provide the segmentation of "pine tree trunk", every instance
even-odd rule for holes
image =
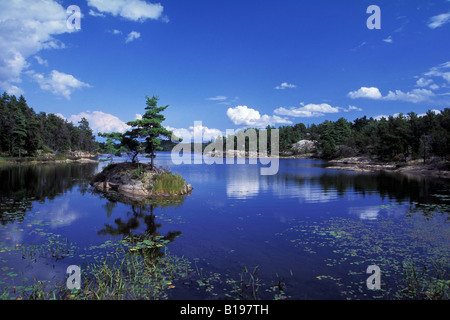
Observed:
[[[138,152],[135,152],[135,153],[132,158],[132,163],[135,163],[136,162],[136,158],[138,154]]]
[[[154,156],[155,158],[154,153],[152,150],[151,157],[151,168],[149,169],[153,170],[154,166]]]
[[[150,151],[151,163],[150,163],[151,165],[150,170],[154,171],[153,170],[154,168],[155,149],[153,145],[154,144],[150,144]]]

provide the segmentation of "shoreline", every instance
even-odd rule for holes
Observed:
[[[96,155],[87,155],[83,154],[78,156],[79,155],[66,155],[62,158],[57,158],[57,156],[53,154],[49,155],[46,155],[34,157],[23,157],[22,159],[15,157],[0,157],[0,165],[15,164],[13,165],[28,164],[63,163],[100,163]]]
[[[73,159],[59,160],[21,160],[23,161],[12,160],[0,161],[0,165],[11,165],[32,164],[51,164],[72,163],[99,163],[99,161],[97,160],[86,158],[81,158],[83,159],[71,160]]]
[[[183,196],[191,194],[193,187],[189,184],[180,176],[175,175],[168,171],[162,170],[157,168],[153,168],[148,164],[128,162],[122,162],[109,165],[91,179],[90,185],[100,192],[107,194],[112,192],[117,193],[126,198],[136,201],[143,201],[153,199],[164,199]],[[160,179],[164,179],[165,181],[159,183]],[[159,187],[155,187],[158,183]]]
[[[406,175],[435,177],[437,178],[450,179],[450,171],[436,168],[436,165],[430,164],[423,164],[423,160],[412,160],[401,164],[389,162],[380,162],[367,157],[353,157],[329,160],[322,159],[311,153],[299,154],[293,155],[281,154],[276,157],[266,156],[261,158],[294,159],[306,159],[326,161],[329,165],[324,168],[328,169],[361,172],[386,172],[397,173]],[[235,151],[233,152],[224,152],[222,157],[230,156],[236,158],[244,158],[248,159],[253,158],[259,158],[259,154],[250,154],[242,152],[240,153]],[[214,154],[207,154],[205,155],[214,157]],[[450,168],[450,164],[442,162],[445,164]]]
[[[353,158],[347,158],[327,161],[330,165],[325,168],[329,169],[354,171],[361,172],[387,172],[398,173],[408,175],[433,177],[446,179],[450,179],[450,171],[439,169],[432,165],[428,164],[423,164],[421,160],[413,160],[400,165],[393,163],[382,163],[376,162],[368,158],[360,157],[355,157]]]
[[[299,154],[295,155],[280,155],[276,157],[268,156],[262,158],[295,159],[306,159],[326,161],[329,164],[324,168],[328,169],[349,171],[362,172],[385,172],[398,173],[408,175],[433,177],[446,179],[450,179],[450,171],[436,168],[436,165],[424,164],[422,160],[413,160],[401,164],[393,163],[385,163],[376,161],[367,157],[356,157],[328,160],[321,159],[313,154]],[[0,165],[6,165],[11,164],[18,165],[22,164],[71,163],[98,163],[100,162],[95,155],[88,155],[74,156],[70,155],[65,159],[56,159],[54,154],[49,156],[30,158],[23,158],[22,160],[7,158],[0,158]],[[233,153],[234,158],[244,158],[249,159],[254,157],[259,158],[258,155],[239,154]],[[205,155],[214,157],[214,155],[206,154]],[[224,152],[224,159],[226,154]]]

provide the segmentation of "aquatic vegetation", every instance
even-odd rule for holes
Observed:
[[[193,272],[189,273],[188,281],[184,281],[184,285],[192,290],[195,289],[198,293],[200,298],[205,299],[210,299],[257,300],[282,300],[292,298],[286,294],[286,285],[284,280],[277,276],[270,279],[265,278],[261,278],[259,274],[260,268],[259,266],[252,267],[244,266],[233,272],[228,270],[224,273],[213,271],[209,271],[205,268],[198,266],[200,259],[194,257],[193,262]]]
[[[11,198],[2,199],[0,203],[0,224],[5,225],[8,223],[20,222],[24,220],[26,212],[32,208],[31,202],[25,199],[19,201]]]
[[[85,273],[84,282],[82,289],[66,297],[73,299],[93,299],[105,300],[116,299],[120,300],[125,299],[167,299],[167,290],[175,288],[175,281],[184,277],[187,273],[189,269],[189,262],[185,259],[176,257],[171,255],[166,251],[163,257],[160,257],[149,264],[145,256],[127,253],[118,257],[109,257],[98,263],[89,264],[83,269]]]
[[[161,174],[155,175],[152,187],[155,194],[166,194],[175,195],[180,194],[184,190],[186,183],[184,179],[178,174],[173,174],[169,172],[164,172]]]
[[[286,236],[293,245],[311,254],[315,254],[320,251],[325,257],[324,262],[327,267],[331,267],[330,274],[318,275],[317,280],[329,279],[334,281],[339,288],[343,297],[357,299],[372,297],[385,299],[414,298],[443,298],[449,296],[448,287],[450,279],[450,231],[447,225],[421,219],[404,219],[390,220],[381,218],[375,221],[340,218],[332,218],[326,221],[313,221],[309,220],[297,221],[279,236]],[[364,283],[367,278],[366,267],[375,264],[382,269],[382,290],[369,293]],[[423,267],[419,277],[417,267],[420,263]],[[437,276],[430,273],[434,270],[439,270]]]
[[[400,298],[404,298],[426,300],[450,300],[450,281],[448,273],[448,268],[450,263],[448,259],[444,260],[432,261],[432,268],[430,271],[426,264],[424,264],[420,267],[416,265],[413,261],[405,261],[402,265],[404,278],[403,279],[403,288],[399,291],[398,296]]]
[[[168,291],[175,288],[175,282],[188,274],[190,263],[186,258],[173,256],[164,247],[164,254],[156,259],[149,260],[145,254],[133,254],[129,247],[119,242],[114,245],[110,242],[105,246],[114,249],[100,261],[90,261],[82,266],[83,274],[81,290],[70,290],[66,288],[65,282],[35,281],[30,284],[18,286],[10,285],[5,287],[0,299],[40,299],[49,300],[53,299],[64,300],[69,299],[92,300],[167,299]],[[11,276],[18,276],[11,271],[7,274]]]
[[[299,179],[294,182],[290,171],[284,176],[261,178],[258,192],[243,200],[222,193],[230,181],[219,170],[215,179],[204,181],[202,169],[189,173],[198,184],[200,192],[183,205],[183,197],[162,197],[139,202],[122,198],[113,193],[102,194],[89,187],[88,181],[98,168],[94,166],[45,165],[33,167],[29,165],[1,172],[0,233],[0,299],[237,299],[241,300],[322,299],[449,299],[450,243],[448,221],[450,210],[450,197],[445,186],[419,183],[368,175],[348,175],[322,174],[320,169],[310,177],[308,170],[302,172],[297,162],[292,162]],[[82,271],[82,287],[79,291],[66,289],[66,266],[79,265]],[[368,291],[366,267],[373,264],[381,267],[381,291]],[[327,195],[324,202],[315,198],[308,202],[297,194],[309,188],[319,195]],[[350,212],[349,206],[366,209],[365,200],[370,211]],[[184,235],[170,244],[182,231]],[[242,181],[252,175],[243,175]],[[336,191],[337,197],[328,197]]]
[[[450,221],[450,195],[444,194],[433,194],[432,197],[437,200],[436,202],[424,203],[412,202],[413,207],[411,211],[413,213],[418,212],[422,214],[423,216],[431,218],[435,216],[436,214],[440,214],[446,217],[447,221]]]
[[[39,258],[50,258],[55,259],[55,261],[61,260],[67,257],[73,258],[75,255],[78,247],[67,239],[59,235],[52,235],[48,237],[44,243],[36,245],[35,244],[27,245],[20,245],[22,259],[27,259],[36,261]]]

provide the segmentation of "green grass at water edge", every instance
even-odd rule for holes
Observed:
[[[173,174],[169,172],[165,172],[159,175],[154,178],[153,185],[153,189],[156,194],[162,194],[166,193],[172,195],[178,194],[183,191],[186,183],[184,179],[178,174]]]
[[[450,280],[448,272],[449,264],[449,259],[446,260],[440,260],[432,261],[432,266],[428,267],[424,263],[421,267],[413,261],[405,261],[402,263],[403,279],[403,283],[402,290],[399,290],[398,297],[404,299],[427,300],[450,300]]]
[[[171,255],[166,248],[163,256],[156,259],[146,256],[144,252],[137,253],[129,250],[127,246],[119,248],[113,255],[106,256],[103,260],[81,266],[82,274],[80,290],[68,290],[65,283],[35,280],[32,284],[3,287],[0,293],[0,300],[143,300],[158,300],[167,299],[168,291],[176,287],[173,282],[186,276],[189,271],[189,261],[184,258]]]

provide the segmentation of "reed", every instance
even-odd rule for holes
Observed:
[[[169,172],[164,172],[155,176],[153,183],[153,189],[156,194],[168,194],[173,195],[180,194],[184,190],[186,182],[179,174],[173,174]]]
[[[92,264],[87,267],[84,284],[80,290],[71,295],[65,295],[73,299],[90,300],[135,300],[139,299],[152,300],[167,299],[168,290],[175,288],[174,281],[185,276],[188,269],[189,262],[185,259],[172,256],[166,251],[163,257],[158,259],[153,259],[151,264],[145,255],[128,253],[120,257],[106,258],[100,263]]]
[[[406,261],[402,263],[403,281],[403,287],[400,293],[400,298],[406,298],[420,300],[446,300],[450,299],[450,278],[448,273],[449,269],[449,261],[444,259],[445,260],[437,260],[431,261],[431,265],[426,266],[425,262],[421,267],[412,261]]]
[[[191,270],[189,261],[184,258],[171,255],[166,247],[160,248],[165,251],[161,257],[155,258],[146,255],[146,250],[132,251],[127,247],[117,247],[117,251],[95,262],[87,263],[81,267],[82,273],[81,289],[77,290],[69,290],[65,283],[35,280],[30,284],[26,284],[19,286],[5,287],[0,294],[0,300],[142,300],[162,300],[168,298],[169,290],[174,289],[177,280],[186,277]],[[33,259],[42,253],[37,248],[33,248],[38,251],[30,256]],[[31,253],[26,251],[23,256],[27,256]]]

